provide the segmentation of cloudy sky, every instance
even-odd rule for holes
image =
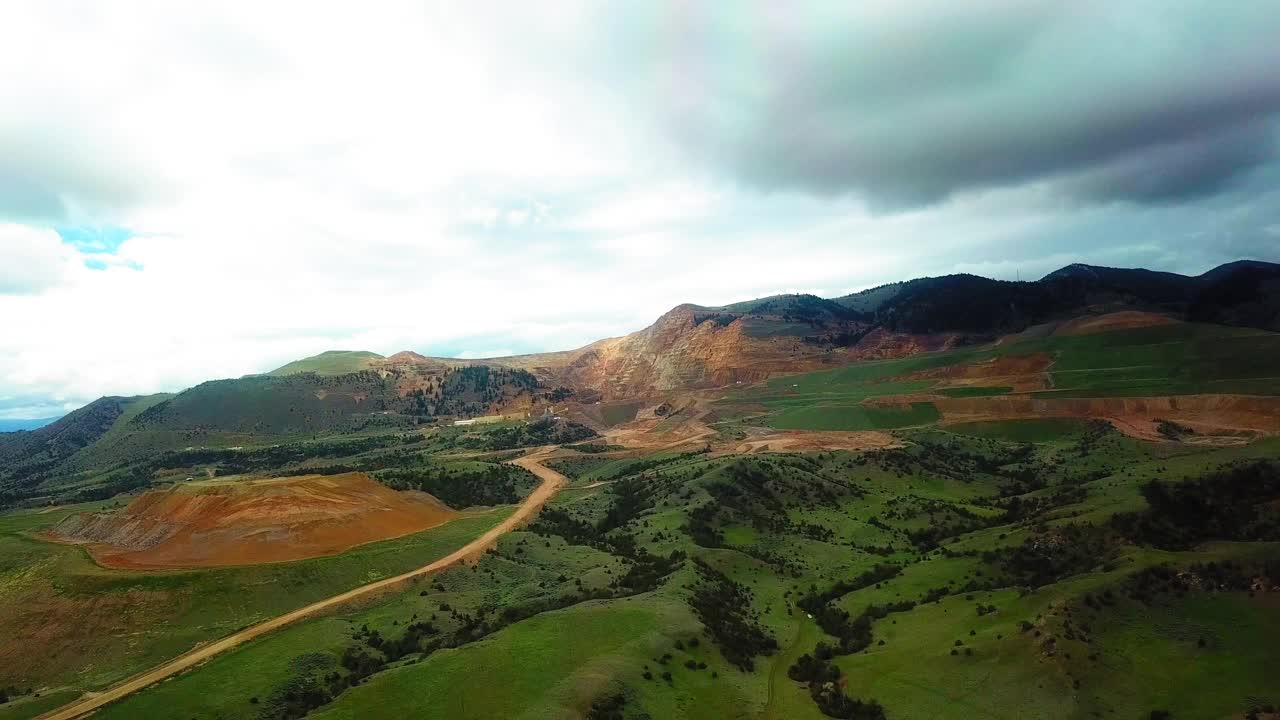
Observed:
[[[0,417],[54,416],[101,395],[177,390],[205,379],[264,371],[295,358],[334,348],[476,356],[568,348],[642,327],[677,302],[717,304],[788,290],[837,295],[896,279],[963,271],[1003,278],[1034,277],[1074,261],[1198,273],[1233,258],[1280,258],[1280,0],[742,3],[276,2],[44,2],[0,4]]]

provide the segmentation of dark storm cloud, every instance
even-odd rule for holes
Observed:
[[[1276,155],[1274,125],[1267,122],[1253,122],[1196,137],[1144,148],[1063,182],[1063,189],[1080,198],[1099,201],[1119,198],[1145,202],[1174,202],[1212,195],[1225,189],[1238,177],[1273,160]]]
[[[695,156],[747,184],[765,189],[795,189],[822,194],[856,192],[888,208],[925,205],[965,190],[1009,186],[1045,180],[1061,182],[1061,192],[1086,201],[1128,200],[1146,203],[1212,194],[1276,157],[1280,91],[1280,0],[1231,3],[1103,3],[1000,2],[898,6],[873,4],[835,13],[802,4],[767,13],[697,12],[669,7],[641,27],[666,39],[664,45],[643,48],[664,59],[653,73],[650,94],[682,146]]]

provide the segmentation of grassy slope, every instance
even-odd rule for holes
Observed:
[[[522,620],[473,644],[436,653],[374,676],[320,711],[317,717],[576,717],[597,697],[622,691],[629,717],[727,717],[822,718],[804,688],[787,677],[787,668],[825,635],[788,600],[811,584],[824,587],[888,560],[907,564],[900,577],[838,598],[839,605],[855,613],[866,605],[918,597],[931,587],[958,586],[990,569],[979,557],[919,555],[900,533],[955,515],[945,510],[924,511],[930,501],[987,513],[981,499],[998,489],[999,478],[979,473],[964,479],[861,462],[857,453],[821,455],[820,470],[791,459],[755,458],[790,492],[789,517],[830,530],[826,540],[733,522],[724,525],[725,549],[697,548],[683,533],[690,506],[698,504],[708,483],[727,481],[725,460],[691,457],[649,470],[653,482],[674,484],[630,529],[654,553],[684,547],[750,588],[760,621],[780,643],[778,654],[758,657],[755,672],[745,673],[729,665],[703,633],[701,647],[678,650],[673,643],[694,636],[699,626],[682,600],[693,575],[687,566],[658,590],[629,599],[592,601]],[[1280,636],[1274,600],[1233,593],[1167,598],[1148,608],[1128,601],[1090,618],[1092,644],[1062,640],[1057,656],[1045,656],[1039,640],[1017,628],[1026,619],[1048,634],[1062,635],[1060,609],[1101,588],[1117,587],[1128,573],[1156,562],[1221,559],[1280,550],[1275,544],[1219,544],[1180,554],[1131,547],[1113,569],[1082,573],[1025,594],[1014,588],[961,592],[876,622],[873,635],[886,643],[838,660],[851,694],[884,702],[891,718],[1046,717],[1140,717],[1157,707],[1185,708],[1187,717],[1225,717],[1260,699],[1271,702],[1267,663]],[[448,589],[404,594],[379,605],[316,621],[255,643],[112,709],[105,717],[134,717],[163,708],[181,708],[185,717],[256,718],[250,697],[262,697],[287,678],[295,658],[316,651],[336,655],[362,623],[393,632],[415,613],[425,617],[444,601],[463,608],[511,604],[584,578],[588,587],[603,587],[626,563],[603,552],[517,532],[475,570],[454,570],[441,578]],[[1149,478],[1191,475],[1230,460],[1280,456],[1280,440],[1220,450],[1141,442],[1111,434],[1094,443],[1088,456],[1078,455],[1081,432],[1066,427],[1032,429],[1035,457],[1045,462],[1054,484],[1096,470],[1084,500],[1047,512],[1048,522],[1103,521],[1114,511],[1142,507],[1137,486]],[[1020,544],[1031,528],[1012,524],[963,533],[948,546],[960,552]],[[553,504],[591,522],[600,519],[611,501],[613,488],[567,490]],[[831,505],[802,500],[803,488],[834,477],[857,483],[865,495]],[[967,453],[988,453],[1008,446],[999,440],[935,431],[910,435],[916,443],[946,443]],[[672,672],[673,683],[639,677],[644,670]],[[892,545],[885,558],[849,546]],[[789,564],[786,571],[756,558],[763,551]],[[975,651],[973,656],[949,654],[957,639]],[[683,668],[685,659],[707,662],[706,671]],[[978,603],[996,605],[997,612],[979,617]],[[890,522],[890,531],[870,523],[874,518]],[[675,656],[667,665],[657,663],[664,651]],[[1194,643],[1202,635],[1210,639],[1205,650]]]
[[[371,361],[384,358],[379,354],[367,351],[327,351],[320,354],[291,362],[268,373],[269,375],[278,376],[300,373],[312,372],[322,375],[340,375],[360,371],[370,366]]]
[[[1000,490],[1002,478],[983,472],[943,473],[866,461],[876,456],[836,453],[814,456],[815,466],[789,458],[754,458],[785,498],[786,529],[731,516],[718,521],[725,547],[700,549],[687,535],[691,508],[711,500],[709,486],[734,481],[726,473],[727,460],[693,456],[650,467],[630,458],[581,463],[582,480],[641,471],[659,491],[654,505],[626,527],[652,553],[681,549],[700,557],[752,590],[752,609],[781,646],[748,674],[730,666],[704,633],[698,649],[676,649],[700,628],[683,599],[694,576],[688,565],[657,590],[631,599],[591,601],[515,623],[474,644],[435,653],[373,676],[320,712],[321,717],[573,717],[601,695],[617,691],[626,696],[628,716],[821,718],[805,688],[787,677],[787,667],[825,636],[793,603],[809,585],[824,588],[888,560],[907,566],[900,577],[838,598],[837,604],[855,614],[868,604],[916,598],[929,589],[990,576],[980,557],[921,555],[904,533],[998,513],[984,501]],[[1142,717],[1155,707],[1183,708],[1187,716],[1227,717],[1258,701],[1280,702],[1265,672],[1280,637],[1274,598],[1248,598],[1244,593],[1195,594],[1145,607],[1126,602],[1090,618],[1092,646],[1063,642],[1060,653],[1047,657],[1038,641],[1017,629],[1023,619],[1049,634],[1061,634],[1059,610],[1153,562],[1236,558],[1280,549],[1264,544],[1218,544],[1183,554],[1128,547],[1114,568],[1095,568],[1025,594],[1014,588],[961,592],[876,622],[873,635],[886,643],[838,660],[851,694],[881,700],[892,717]],[[107,710],[103,717],[143,717],[158,713],[193,717],[258,718],[252,697],[264,698],[290,679],[299,658],[318,652],[335,662],[357,626],[368,625],[391,635],[417,615],[437,614],[444,601],[470,612],[571,591],[578,579],[588,588],[606,588],[627,562],[599,550],[516,532],[474,570],[453,570],[440,577],[446,589],[429,588],[305,623],[254,643]],[[1135,393],[1161,377],[1176,392],[1201,392],[1208,387],[1276,391],[1269,376],[1276,334],[1188,325],[1076,338],[1050,338],[994,350],[969,350],[875,363],[777,380],[749,397],[783,418],[825,408],[809,421],[838,425],[849,407],[867,396],[924,390],[931,384],[890,380],[921,369],[1008,352],[1055,351],[1067,393]],[[1051,487],[1026,494],[1030,500],[1083,482],[1085,499],[1050,509],[1043,517],[1048,523],[1103,522],[1115,512],[1142,508],[1138,484],[1154,477],[1188,477],[1233,459],[1280,457],[1280,440],[1218,450],[1108,436],[1082,454],[1082,424],[1045,422],[972,424],[947,432],[906,431],[913,448],[940,443],[977,455],[1005,452],[1005,441],[1036,442],[1032,454]],[[947,548],[982,551],[1019,544],[1033,529],[1024,523],[961,532]],[[603,519],[617,486],[563,492],[553,504],[589,522]],[[19,558],[0,567],[0,603],[29,579],[9,534],[0,535],[0,558]],[[35,575],[91,598],[137,585],[78,585],[76,566],[63,564]],[[815,502],[810,489],[852,483],[861,496]],[[294,575],[292,592],[306,592],[324,576]],[[1220,343],[1254,359],[1234,361],[1216,354]],[[672,683],[641,678],[643,670],[672,672]],[[928,418],[907,416],[879,426],[927,424]],[[975,655],[950,655],[957,639]],[[996,605],[997,612],[979,617],[977,603]],[[860,548],[889,545],[889,555],[875,555]],[[706,662],[706,670],[686,670],[685,659]],[[44,521],[25,514],[11,529]],[[1112,369],[1090,377],[1080,364]],[[241,590],[256,584],[240,577],[233,585]],[[1129,349],[1111,354],[1109,342]],[[808,525],[831,535],[802,531]]]
[[[420,566],[455,549],[501,520],[507,510],[462,517],[436,528],[402,538],[362,546],[339,556],[270,565],[197,571],[133,572],[106,570],[92,563],[83,549],[43,541],[29,535],[79,508],[69,508],[50,513],[19,512],[0,516],[0,633],[12,640],[0,654],[0,684],[70,684],[87,689],[108,684],[188,650],[193,645],[358,585]],[[24,643],[36,643],[43,651],[34,657],[20,650]]]
[[[1056,360],[1050,371],[1053,389],[1035,393],[1037,397],[1093,397],[1171,395],[1213,393],[1280,394],[1280,334],[1256,330],[1190,323],[1081,336],[1032,339],[997,347],[967,348],[894,360],[863,362],[836,369],[771,379],[765,386],[730,393],[729,403],[761,404],[767,409],[766,423],[779,429],[862,430],[910,427],[936,422],[937,416],[922,404],[913,404],[910,411],[863,406],[862,401],[879,396],[931,392],[958,397],[1006,394],[1007,387],[976,387],[936,389],[937,381],[902,379],[923,370],[984,361],[999,356],[1050,352]]]

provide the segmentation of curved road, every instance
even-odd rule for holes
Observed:
[[[41,716],[38,720],[72,720],[193,667],[219,654],[292,623],[362,597],[370,595],[417,577],[427,575],[480,556],[495,545],[500,536],[519,527],[537,513],[547,501],[568,483],[568,478],[541,464],[542,459],[554,448],[547,447],[512,461],[537,475],[543,481],[518,507],[513,514],[479,537],[454,552],[423,567],[395,576],[364,585],[249,627],[208,644],[200,646],[162,665],[128,679],[99,693],[88,695]]]

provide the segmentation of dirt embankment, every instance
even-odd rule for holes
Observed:
[[[956,333],[919,334],[897,333],[881,328],[876,328],[861,339],[847,354],[849,360],[875,360],[903,358],[925,352],[934,352],[952,349],[957,346],[962,336]]]
[[[354,600],[368,597],[397,588],[409,580],[431,574],[460,563],[474,561],[495,545],[500,537],[529,521],[547,501],[569,482],[566,477],[542,465],[551,448],[545,448],[511,462],[536,474],[543,481],[512,514],[484,534],[452,553],[421,568],[370,583],[248,627],[216,641],[200,646],[170,661],[98,693],[92,693],[41,716],[39,720],[73,720],[84,716],[99,708],[196,666],[219,654],[305,618],[311,617]]]
[[[442,524],[457,514],[427,493],[393,491],[360,472],[328,476],[313,475],[275,479],[191,483],[145,493],[118,511],[72,515],[62,522],[50,533],[55,540],[85,545],[99,564],[118,569],[151,569],[229,566],[295,560],[339,553],[361,544],[402,536]]]
[[[1067,336],[1084,335],[1123,330],[1178,324],[1179,320],[1163,315],[1147,312],[1127,310],[1092,316],[1079,317],[1063,323],[1054,330],[1053,336]]]
[[[1050,388],[1048,370],[1054,359],[1049,353],[1036,353],[1026,355],[1006,355],[971,364],[953,365],[922,371],[906,376],[904,380],[918,380],[935,379],[940,381],[939,387],[990,386],[1010,387],[1015,393]]]
[[[944,424],[1000,419],[1059,417],[1109,419],[1129,434],[1153,439],[1159,437],[1155,428],[1158,420],[1172,420],[1205,435],[1247,435],[1280,433],[1280,397],[1217,394],[1175,396],[1114,398],[1044,398],[1026,395],[977,398],[934,398],[933,402],[942,414]]]

